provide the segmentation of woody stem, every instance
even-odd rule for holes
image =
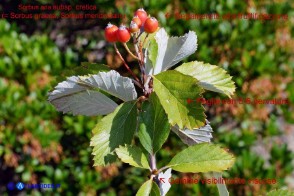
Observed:
[[[115,43],[114,42],[114,47],[117,54],[122,61],[125,67],[128,71],[139,84],[140,82],[140,86],[142,86],[139,79],[138,78],[134,73],[129,67],[121,55]]]

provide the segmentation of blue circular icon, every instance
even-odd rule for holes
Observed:
[[[7,185],[8,190],[13,190],[15,185],[14,184],[13,182],[9,182]]]
[[[19,191],[20,190],[24,189],[24,183],[20,182],[19,181],[16,185],[16,187]]]

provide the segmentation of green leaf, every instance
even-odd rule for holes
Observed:
[[[116,148],[122,145],[131,143],[134,133],[136,129],[137,121],[137,112],[136,103],[136,101],[128,102],[124,103],[117,107],[115,111],[101,119],[97,124],[93,130],[94,135],[91,140],[90,145],[94,147],[92,153],[94,156],[94,166],[101,165],[106,165],[107,163],[111,163],[115,161],[115,156],[113,152]]]
[[[154,38],[159,29],[153,33],[150,34],[150,33],[143,32],[141,36],[140,35],[139,39],[143,44],[143,49],[144,49],[148,48],[149,44],[153,39],[154,41]]]
[[[202,172],[212,172],[210,171],[220,172],[229,168],[233,165],[234,161],[234,157],[223,149],[222,149],[217,145],[207,143],[197,144],[198,145],[191,146],[185,149],[176,155],[167,166],[177,171],[184,172],[191,172],[195,173]]]
[[[277,189],[279,190],[274,190],[269,192],[266,196],[294,196],[294,192],[290,192],[289,190],[283,189]]]
[[[194,102],[190,103],[187,102],[188,99],[193,99],[202,98],[201,94],[204,90],[198,86],[196,79],[190,76],[188,76],[176,71],[167,71],[154,76],[153,75],[153,80],[154,90],[158,97],[162,105],[168,116],[169,122],[172,125],[178,124],[180,129],[187,128],[189,129],[198,128],[204,125],[205,119],[204,109],[201,103]]]
[[[143,102],[142,106],[142,110],[139,115],[140,115],[140,122],[138,135],[141,143],[148,152],[153,154],[157,152],[162,146],[168,137],[170,129],[170,125],[169,125],[167,116],[160,102],[156,94],[152,93],[148,101]]]
[[[154,39],[150,41],[150,46],[148,48],[149,55],[148,56],[151,62],[152,62],[152,66],[155,66],[157,56],[158,50],[158,46],[155,40],[156,39]]]
[[[158,54],[158,44],[155,39],[154,36],[156,33],[154,33],[152,39],[149,39],[150,40],[146,46],[147,47],[143,50],[145,55],[145,60],[144,58],[145,66],[145,72],[150,75],[152,75],[155,67]],[[149,36],[147,37],[149,38]]]
[[[147,59],[143,60],[145,61],[145,69],[146,73],[148,73],[150,75],[154,74],[152,73],[156,64],[156,61],[158,53],[158,45],[155,39],[152,39],[149,44],[148,50],[144,51],[146,52],[145,57]]]
[[[223,69],[217,66],[206,63],[195,61],[193,62],[185,63],[174,70],[176,70],[184,74],[191,76],[195,78],[199,81],[199,85],[205,89],[208,90],[225,94],[230,97],[234,94],[235,90],[235,86],[231,76]]]
[[[146,181],[140,188],[137,193],[136,196],[149,196],[150,193],[152,188],[152,182],[153,182],[151,178],[150,180]]]
[[[153,181],[152,184],[152,188],[150,194],[150,196],[161,196],[160,191],[160,190],[157,184]]]
[[[120,146],[120,147],[115,149],[115,151],[118,156],[122,161],[131,165],[135,167],[143,168],[148,169],[150,168],[148,162],[146,155],[144,154],[140,148],[135,146],[126,145],[124,146]]]
[[[136,196],[161,196],[159,188],[155,182],[151,179],[147,181],[146,181],[140,188],[137,193]]]

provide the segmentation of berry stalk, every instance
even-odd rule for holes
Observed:
[[[114,42],[114,47],[117,54],[122,61],[125,67],[128,71],[133,77],[140,85],[139,87],[141,88],[143,87],[141,83],[140,82],[140,81],[136,75],[134,73],[129,67],[121,55],[115,43]]]

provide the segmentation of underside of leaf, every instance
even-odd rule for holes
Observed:
[[[208,120],[206,120],[206,125],[199,128],[193,129],[192,130],[186,129],[180,130],[178,126],[176,125],[172,127],[172,131],[178,135],[183,142],[184,143],[188,145],[193,145],[205,142],[211,142],[212,137],[212,133],[213,131]]]
[[[67,80],[58,84],[53,91],[54,92],[49,93],[49,102],[53,104],[57,109],[58,111],[62,111],[64,113],[72,113],[74,116],[79,114],[88,116],[103,115],[113,112],[117,105],[117,104],[101,92],[102,91],[107,94],[112,95],[119,98],[124,101],[128,101],[133,100],[137,98],[137,94],[133,83],[130,78],[120,76],[116,71],[112,71],[108,72],[100,72],[96,75],[82,76],[74,76],[67,78]]]
[[[150,57],[145,60],[146,66],[146,72],[150,75],[159,73],[163,71],[167,70],[182,60],[195,52],[197,48],[197,37],[194,31],[190,31],[183,36],[177,37],[169,37],[165,30],[162,27],[154,36],[155,42],[154,40],[150,41],[148,49],[148,56]]]
[[[93,88],[97,88],[102,90],[114,96],[119,98],[124,101],[129,101],[134,100],[137,98],[137,94],[134,85],[131,80],[130,78],[120,76],[118,72],[117,72],[113,70],[109,72],[99,72],[99,73],[95,75],[91,75],[90,77],[83,78],[82,77],[80,82],[84,85],[86,85]]]
[[[171,186],[170,181],[169,183],[169,179],[170,179],[172,175],[171,173],[172,169],[171,168],[167,169],[164,173],[162,172],[161,171],[158,175],[158,179],[160,180],[159,183],[159,187],[161,195],[161,196],[165,196],[166,194],[169,190]],[[163,181],[159,179],[161,179],[162,177]]]
[[[61,99],[55,99],[50,102],[56,107],[58,111],[62,111],[63,113],[67,113],[71,112],[74,115],[79,115],[77,114],[88,116],[93,116],[97,115],[97,111],[99,107],[99,114],[104,115],[113,112],[118,105],[113,101],[103,94],[99,92],[91,90],[87,90],[79,93],[73,94],[70,96],[65,96]]]

